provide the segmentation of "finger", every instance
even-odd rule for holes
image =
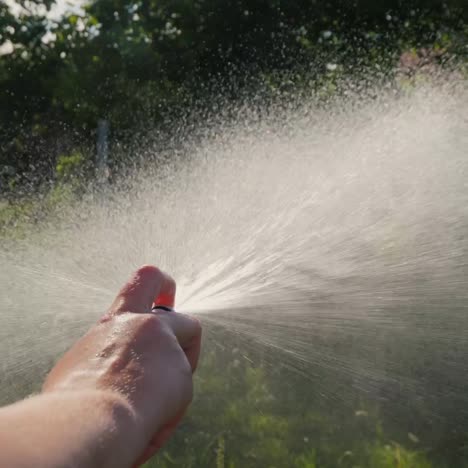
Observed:
[[[184,408],[176,417],[156,433],[146,448],[143,454],[139,458],[134,467],[139,467],[153,457],[168,440],[172,435],[186,412],[186,408]]]
[[[175,294],[175,285],[174,280],[155,266],[145,265],[140,268],[134,273],[130,279],[122,288],[113,303],[109,311],[109,315],[117,315],[125,312],[142,313],[149,313],[155,297],[171,297],[171,294]]]
[[[201,333],[196,336],[190,344],[186,345],[183,349],[191,366],[192,372],[196,372],[195,371],[198,365],[199,358],[201,350]]]
[[[163,306],[173,308],[175,304],[176,284],[174,280],[170,276],[166,275],[163,286],[154,300],[154,306]]]
[[[197,366],[201,348],[201,341],[202,329],[199,320],[194,317],[185,314],[174,312],[160,311],[156,313],[164,323],[165,323],[169,326],[176,337],[180,345],[184,351],[191,366],[192,371],[195,371]]]

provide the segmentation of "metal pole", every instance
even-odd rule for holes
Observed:
[[[109,124],[108,120],[104,119],[100,119],[98,122],[97,133],[97,172],[98,180],[103,183],[107,182],[109,176],[108,165],[108,146]]]

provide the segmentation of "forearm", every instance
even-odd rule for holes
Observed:
[[[14,468],[34,466],[38,468],[71,467],[77,468],[102,467],[129,467],[143,450],[146,442],[140,433],[137,418],[132,409],[125,400],[112,393],[93,391],[91,392],[53,392],[39,395],[0,410],[0,465]]]
[[[152,306],[163,299],[169,308],[174,304],[175,282],[155,267],[145,266],[137,271],[121,290],[106,315],[59,360],[49,374],[43,387],[43,393],[0,410],[0,467],[17,468],[131,468],[137,460],[144,462],[158,450],[174,430],[191,400],[193,388],[192,374],[196,367],[200,350],[201,330],[198,321],[182,314],[152,312]]]

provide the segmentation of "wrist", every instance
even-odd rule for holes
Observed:
[[[131,466],[134,461],[142,452],[145,448],[146,440],[144,436],[140,419],[128,401],[120,393],[104,390],[56,390],[42,394],[44,398],[51,399],[51,405],[63,414],[56,420],[56,425],[62,433],[63,440],[71,441],[64,444],[65,448],[76,455],[71,456],[76,462],[74,466],[81,467],[114,468]]]
[[[108,421],[108,428],[102,438],[102,443],[96,446],[96,453],[98,462],[95,467],[107,467],[112,468],[120,466],[130,466],[134,461],[144,450],[147,442],[144,431],[143,425],[141,419],[127,399],[118,393],[103,391],[98,397],[101,401],[102,417]]]
[[[100,429],[98,436],[90,439],[89,452],[92,456],[91,465],[86,462],[83,466],[114,468],[131,466],[134,461],[143,451],[147,442],[140,418],[130,403],[120,393],[109,391],[95,391],[76,397],[83,400],[83,407],[94,407],[95,414],[93,418]],[[82,418],[90,417],[83,413]]]

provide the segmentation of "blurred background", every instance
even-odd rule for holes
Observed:
[[[381,0],[275,1],[161,0],[102,0],[88,2],[84,0],[3,0],[0,5],[0,191],[3,201],[0,224],[9,223],[4,202],[35,190],[47,194],[57,181],[68,177],[71,171],[90,174],[97,169],[96,148],[99,125],[104,138],[109,134],[109,148],[103,148],[105,160],[109,151],[108,170],[114,173],[133,162],[132,155],[118,149],[137,134],[141,139],[147,130],[166,135],[174,131],[174,121],[179,122],[195,109],[213,109],[213,95],[228,100],[239,100],[252,93],[270,96],[306,87],[328,93],[335,91],[341,78],[359,74],[370,81],[387,80],[395,73],[411,74],[421,69],[442,66],[449,67],[467,56],[467,5],[465,0]]]
[[[188,136],[191,144],[200,136],[200,122],[239,121],[243,103],[268,115],[268,103],[286,102],[293,107],[301,102],[300,96],[312,96],[318,110],[333,103],[336,116],[339,100],[355,92],[376,100],[376,88],[403,91],[425,80],[453,78],[466,84],[468,56],[468,1],[462,0],[108,0],[83,1],[0,0],[0,240],[28,239],[31,227],[54,218],[55,214],[105,187],[125,186],[125,175],[155,162],[156,174],[165,163],[187,153]],[[420,377],[427,394],[405,393],[396,378],[392,387],[369,392],[349,375],[337,373],[336,364],[302,367],[279,350],[252,346],[242,331],[216,338],[218,328],[228,329],[243,314],[236,311],[208,327],[206,348],[197,378],[197,397],[189,416],[168,446],[148,466],[160,467],[267,468],[468,468],[468,431],[462,393],[466,379],[465,344],[459,341],[453,350],[448,333],[444,335],[443,354],[431,349],[430,336],[419,336],[418,346],[411,347],[413,336],[404,330],[379,341],[381,365],[401,363],[401,374],[419,379],[418,369],[434,368],[431,380]],[[373,351],[360,347],[351,330],[348,341],[332,334],[320,344],[326,356],[348,356],[354,350],[357,363]],[[377,336],[379,329],[368,322],[359,333],[367,337]],[[322,398],[311,378],[324,390],[331,389],[336,398]],[[449,380],[454,398],[437,389]],[[434,335],[445,328],[443,323],[433,323]],[[464,318],[465,305],[452,305]],[[411,323],[424,327],[424,317]],[[456,362],[458,367],[451,371],[446,365]]]

